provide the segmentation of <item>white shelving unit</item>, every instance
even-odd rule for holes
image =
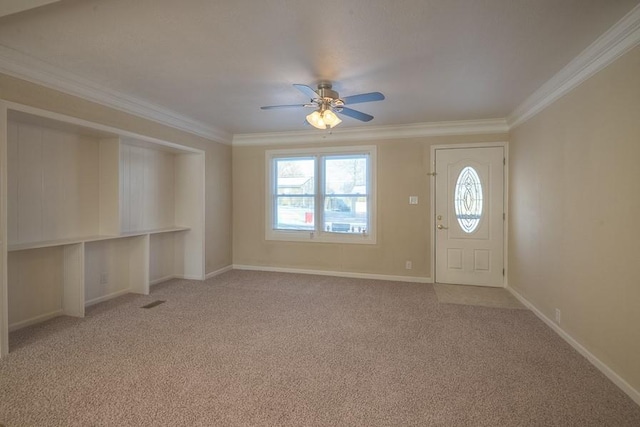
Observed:
[[[130,292],[148,294],[150,285],[172,278],[204,279],[204,155],[202,151],[14,103],[0,102],[0,272],[0,356],[8,353],[8,332],[63,314],[83,318],[85,307]]]

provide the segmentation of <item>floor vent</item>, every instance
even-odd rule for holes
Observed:
[[[152,308],[166,302],[167,301],[162,300],[159,300],[152,302],[141,307],[147,309]]]

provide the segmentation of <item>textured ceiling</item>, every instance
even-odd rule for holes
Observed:
[[[380,90],[387,100],[353,107],[375,116],[371,126],[505,117],[532,93],[635,6],[639,0],[333,0],[313,1],[287,0],[78,0],[62,1],[0,18],[0,44],[110,89],[149,102],[232,134],[307,129],[303,123],[307,110],[261,111],[260,105],[302,103],[308,100],[290,84],[297,83],[314,85],[320,80],[331,80],[342,96]],[[361,122],[346,117],[341,127],[364,126]]]

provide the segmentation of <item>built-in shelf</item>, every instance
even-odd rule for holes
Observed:
[[[0,201],[7,208],[0,235],[7,243],[6,268],[2,270],[0,294],[0,357],[8,352],[8,331],[32,324],[59,314],[83,317],[85,305],[106,300],[127,292],[149,294],[150,284],[170,278],[204,279],[204,151],[163,141],[10,102],[0,101],[0,159],[6,162],[0,172],[0,182],[6,182]]]
[[[85,236],[81,237],[38,242],[34,242],[15,244],[8,244],[8,252],[11,252],[37,249],[53,247],[69,245],[86,242],[117,238],[119,236]]]
[[[70,245],[79,243],[83,243],[124,238],[146,235],[177,232],[190,230],[190,227],[170,227],[159,229],[129,232],[116,235],[83,236],[74,238],[62,239],[47,241],[23,243],[19,244],[9,244],[7,250],[10,252],[36,249],[60,246]]]
[[[117,237],[127,237],[143,235],[150,234],[148,235],[177,232],[190,230],[190,227],[181,227],[175,226],[177,227],[171,227],[156,229],[138,231],[123,233]]]

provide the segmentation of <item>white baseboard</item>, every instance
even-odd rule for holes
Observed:
[[[196,280],[200,281],[204,280],[203,277],[204,276],[188,275],[177,275],[173,278],[179,279],[190,280]]]
[[[99,297],[86,301],[85,302],[85,307],[87,307],[106,301],[120,296],[131,292],[131,290],[129,289],[126,289],[118,291]]]
[[[549,318],[534,305],[512,287],[506,287],[515,297],[529,309],[548,326],[576,350],[597,368],[635,402],[640,406],[640,392],[634,388],[607,365],[599,359],[557,324]]]
[[[205,276],[205,280],[219,275],[232,270],[235,267],[232,265],[228,265],[228,266],[221,268],[212,272],[207,273]]]
[[[387,275],[364,273],[336,271],[316,270],[265,266],[259,266],[234,264],[232,269],[243,270],[278,272],[304,274],[330,276],[352,278],[372,279],[377,280],[395,281],[417,283],[433,283],[432,279],[427,277],[419,277],[392,275]]]
[[[62,309],[48,313],[44,314],[28,319],[14,323],[9,325],[9,333],[19,329],[39,323],[64,314]]]
[[[151,280],[149,283],[150,286],[153,286],[160,283],[165,282],[172,279],[181,278],[180,276],[174,275],[168,275],[157,279]]]

